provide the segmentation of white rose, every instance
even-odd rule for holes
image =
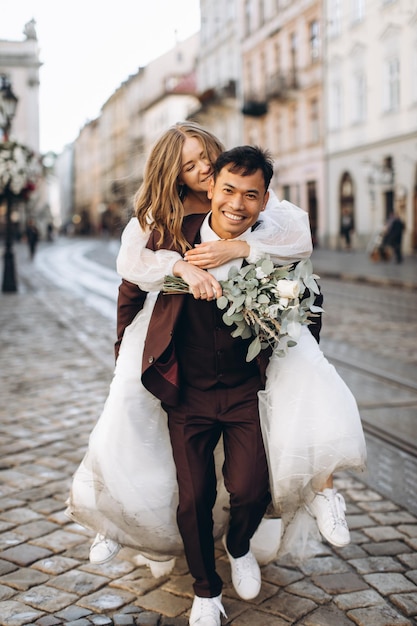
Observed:
[[[299,284],[297,281],[281,279],[282,280],[278,280],[276,287],[278,293],[281,298],[294,299],[298,297],[300,290]]]

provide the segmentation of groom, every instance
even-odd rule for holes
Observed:
[[[237,593],[244,599],[252,599],[258,595],[261,585],[260,569],[250,549],[250,541],[262,519],[270,500],[268,472],[259,419],[257,392],[263,388],[269,353],[263,350],[256,361],[245,362],[249,341],[231,337],[231,328],[225,325],[216,303],[218,280],[227,279],[228,265],[204,274],[206,281],[205,292],[198,290],[202,270],[184,261],[177,261],[173,272],[191,285],[193,295],[159,295],[150,321],[144,349],[142,367],[142,382],[151,393],[160,399],[166,412],[179,489],[178,523],[190,572],[194,579],[195,596],[190,617],[190,625],[220,626],[222,580],[216,571],[212,511],[216,497],[216,481],[213,452],[219,440],[223,436],[225,461],[223,466],[224,482],[230,496],[230,521],[224,543],[231,565],[232,581]],[[273,172],[273,164],[268,154],[259,148],[242,146],[223,153],[216,162],[209,192],[211,211],[208,215],[191,215],[185,218],[183,226],[184,235],[191,245],[212,239],[233,239],[256,227],[257,220],[268,199],[268,188]],[[157,249],[159,235],[154,231],[148,244],[150,249]],[[119,301],[120,310],[132,303],[130,296],[124,302],[122,289]],[[138,303],[145,295],[135,287]]]

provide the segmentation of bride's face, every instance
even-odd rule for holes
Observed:
[[[187,137],[183,145],[182,154],[182,167],[179,182],[185,185],[194,192],[207,192],[212,174],[212,167],[210,162],[200,141],[194,137]]]

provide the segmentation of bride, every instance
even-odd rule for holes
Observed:
[[[141,382],[141,356],[150,316],[165,276],[182,256],[166,249],[153,252],[145,248],[150,228],[142,228],[136,218],[132,218],[124,231],[117,263],[118,274],[148,293],[143,307],[125,328],[108,397],[100,417],[90,436],[88,450],[74,477],[67,510],[72,519],[97,533],[89,555],[93,562],[105,562],[116,554],[121,545],[133,548],[143,556],[154,572],[158,572],[157,561],[173,563],[172,559],[182,553],[182,542],[176,524],[177,486],[166,418],[159,401],[144,388]],[[304,326],[299,343],[283,359],[273,354],[268,368],[266,389],[259,394],[261,422],[270,471],[271,490],[275,512],[282,515],[286,529],[294,526],[293,517],[305,520],[305,516],[299,514],[307,503],[323,535],[332,543],[350,541],[344,516],[342,496],[332,489],[332,474],[339,469],[362,469],[365,461],[365,447],[359,414],[354,398],[334,368],[328,363],[309,330]],[[268,253],[276,265],[307,258],[312,251],[307,213],[287,202],[281,202],[272,194],[258,229],[248,235],[247,246],[250,263]],[[217,447],[218,495],[214,514],[216,538],[222,536],[227,522],[228,495],[221,479],[222,450]],[[205,249],[203,245],[185,254],[187,260],[203,267],[207,263],[215,276],[212,248],[208,247],[209,259],[204,260]],[[279,543],[276,536],[271,549],[258,555],[264,562],[276,558]],[[185,172],[180,176],[189,194],[195,184]],[[261,536],[268,523],[252,541],[264,550],[266,540]],[[182,147],[182,160],[188,158],[189,136],[185,135]],[[291,548],[283,542],[281,552]]]

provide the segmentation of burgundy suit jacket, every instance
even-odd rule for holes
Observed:
[[[142,362],[142,382],[147,389],[164,403],[171,406],[177,405],[179,398],[179,371],[173,339],[174,329],[184,301],[185,295],[180,294],[166,295],[160,293],[156,301],[149,325],[144,347]],[[123,279],[119,289],[117,320],[118,340],[116,344],[116,358],[125,328],[133,321],[136,315],[143,307],[147,293],[142,291],[139,287]],[[195,214],[185,218],[183,224],[183,232],[187,240],[192,244],[196,241],[202,223],[206,216],[202,214]],[[152,250],[158,250],[159,233],[153,231],[148,242],[147,247]],[[169,241],[163,247],[173,249]]]
[[[185,295],[180,294],[164,295],[160,293],[156,301],[149,325],[144,347],[142,362],[142,383],[151,393],[169,406],[175,406],[179,399],[180,378],[173,337],[175,326],[183,306]],[[147,294],[136,285],[123,279],[119,287],[119,292],[117,310],[117,331],[118,337],[115,347],[115,354],[117,358],[124,331],[143,307]],[[201,225],[206,217],[203,213],[186,216],[183,223],[183,232],[185,237],[190,244],[194,244],[198,238]],[[270,350],[262,350],[257,359],[262,380],[265,382],[265,371],[269,362]],[[153,231],[148,242],[147,247],[152,250],[158,250],[159,233]],[[317,333],[310,329],[318,341],[321,324],[321,315],[316,323]],[[163,248],[174,249],[169,241]]]

